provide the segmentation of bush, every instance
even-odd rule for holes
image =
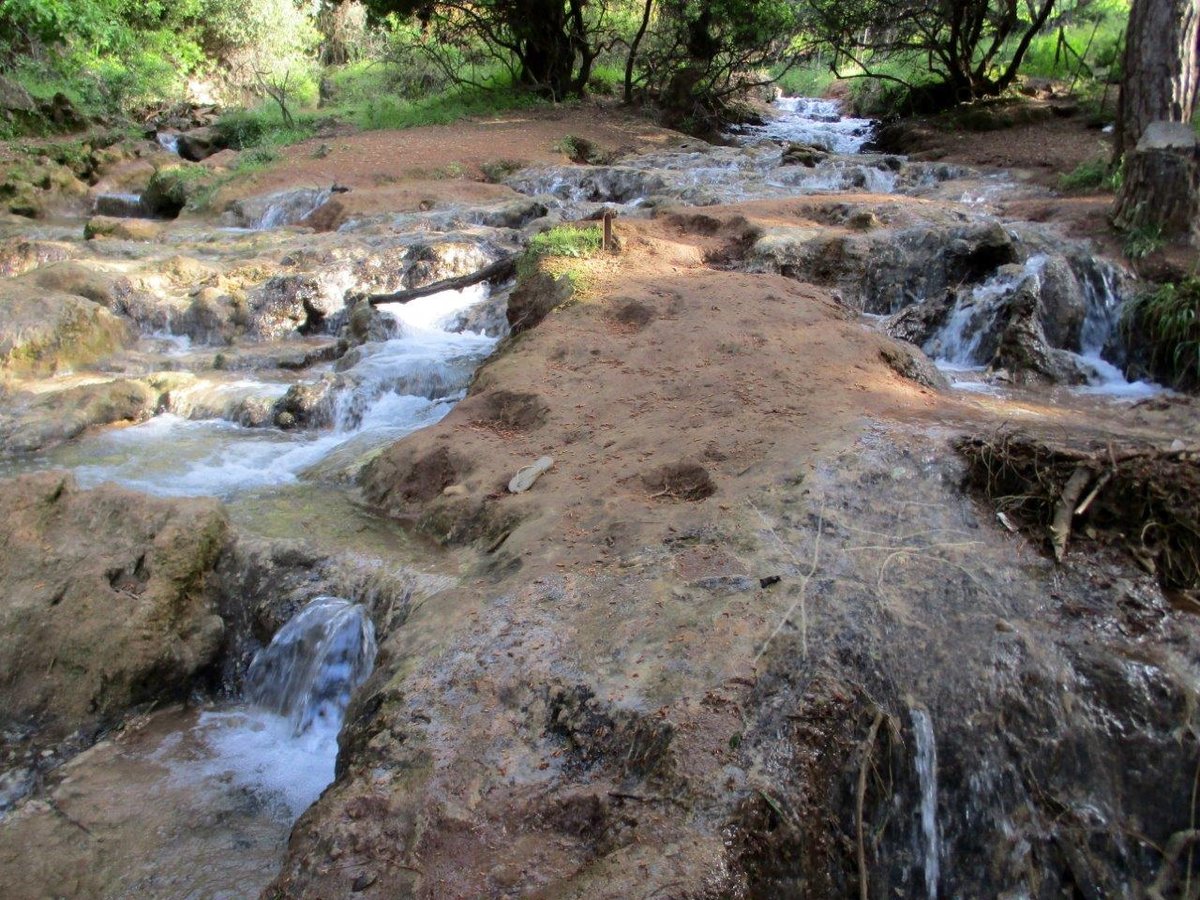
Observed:
[[[1175,284],[1165,284],[1142,293],[1126,306],[1122,323],[1135,351],[1143,354],[1152,373],[1178,388],[1193,390],[1200,388],[1200,278],[1193,276]]]

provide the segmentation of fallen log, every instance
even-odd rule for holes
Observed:
[[[496,261],[473,273],[433,283],[422,287],[381,294],[351,295],[346,298],[348,302],[364,299],[372,306],[393,303],[403,304],[424,297],[444,291],[461,290],[485,281],[495,281],[508,278],[515,272],[520,254],[512,254]]]

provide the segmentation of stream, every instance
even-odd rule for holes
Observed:
[[[141,377],[165,371],[181,378],[144,422],[94,430],[34,452],[0,456],[0,477],[53,468],[69,468],[84,487],[110,482],[158,496],[214,497],[240,505],[253,522],[256,509],[292,504],[295,488],[346,490],[366,458],[404,436],[438,422],[463,398],[476,371],[507,333],[504,311],[510,287],[476,287],[378,307],[369,337],[346,350],[336,344],[353,312],[341,306],[347,290],[396,289],[472,270],[524,239],[512,228],[483,225],[477,210],[360,218],[331,234],[311,235],[288,229],[330,198],[328,191],[306,187],[265,203],[239,225],[208,229],[184,223],[152,251],[123,240],[90,249],[100,270],[127,278],[148,258],[194,273],[158,286],[166,311],[140,312],[133,290],[125,308],[142,329],[142,343],[121,355],[108,376]],[[108,880],[110,896],[237,897],[254,895],[272,878],[293,823],[333,779],[339,728],[353,692],[370,675],[377,649],[369,610],[347,599],[319,596],[286,623],[254,658],[239,700],[158,711],[120,740],[106,740],[67,763],[60,801],[90,811],[121,807],[125,793],[159,798],[140,868]],[[551,221],[571,220],[613,205],[630,217],[649,215],[659,206],[749,202],[813,194],[898,194],[941,202],[965,202],[962,219],[945,227],[967,229],[987,217],[986,182],[957,167],[865,152],[874,123],[843,116],[835,101],[786,97],[776,102],[778,119],[738,130],[734,147],[661,149],[597,167],[535,166],[511,175],[506,184],[545,209]],[[1051,348],[1053,360],[1076,375],[1063,394],[1106,403],[1124,403],[1163,391],[1157,385],[1125,379],[1118,323],[1126,280],[1116,269],[1029,227],[1007,226],[1009,258],[975,283],[956,291],[938,318],[910,325],[903,336],[922,347],[959,391],[1020,398],[1023,391],[995,363],[1004,312],[1021,292],[1043,298],[1066,282],[1073,307]],[[270,253],[279,259],[255,309],[258,340],[227,347],[215,335],[226,323],[200,322],[193,283],[250,269]],[[941,858],[936,724],[924,708],[911,708],[912,767],[919,789],[921,896],[938,898]],[[863,289],[856,306],[866,328],[893,330],[908,312],[940,292],[917,283],[931,268],[915,242],[875,261],[882,280],[901,270],[914,286],[900,301]],[[748,269],[802,275],[813,260],[798,243],[778,252],[761,239]],[[94,211],[109,216],[138,216],[142,207],[138,193],[104,194]],[[41,237],[78,242],[79,223],[39,227]],[[800,143],[820,151],[812,165],[789,162],[787,145]],[[135,816],[108,822],[122,840],[137,841]],[[87,373],[62,371],[51,382],[91,385]],[[158,142],[177,153],[179,139],[163,134]]]

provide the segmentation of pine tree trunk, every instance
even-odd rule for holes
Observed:
[[[1200,0],[1134,0],[1127,32],[1121,93],[1114,151],[1117,159],[1134,149],[1148,125],[1154,121],[1190,122],[1196,107],[1200,68]]]
[[[1113,225],[1123,230],[1144,230],[1157,232],[1164,239],[1186,238],[1200,246],[1200,146],[1189,124],[1158,122],[1148,126],[1135,150],[1127,156],[1125,177],[1113,214]]]

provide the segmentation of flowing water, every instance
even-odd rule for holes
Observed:
[[[504,328],[478,329],[479,311],[496,300],[483,285],[378,308],[391,322],[391,338],[362,345],[339,362],[308,367],[302,376],[264,368],[174,391],[170,411],[137,426],[101,431],[19,464],[5,463],[1,473],[51,466],[70,467],[85,486],[111,481],[153,494],[215,496],[230,500],[345,476],[369,453],[442,418],[464,394],[477,367],[494,349]],[[253,661],[244,687],[246,703],[162,715],[120,754],[107,744],[87,758],[120,774],[93,787],[115,804],[124,786],[135,783],[143,796],[163,796],[175,819],[159,831],[183,842],[191,803],[213,819],[215,833],[235,835],[224,862],[197,848],[188,861],[166,844],[145,866],[145,880],[127,885],[160,895],[231,897],[255,894],[278,860],[291,825],[333,779],[339,727],[353,691],[369,676],[377,648],[367,609],[346,600],[319,596],[287,623]],[[604,167],[560,167],[522,171],[508,183],[519,191],[545,199],[564,216],[612,202],[635,214],[649,208],[655,195],[695,204],[823,192],[927,192],[962,174],[952,166],[900,163],[895,158],[862,153],[875,123],[844,117],[835,101],[784,97],[776,103],[777,119],[738,131],[739,147],[661,150]],[[1022,287],[1039,290],[1047,256],[1032,252],[1021,265],[1004,268],[961,294],[953,310],[924,349],[954,375],[977,370],[986,362],[985,346],[1000,309]],[[1114,270],[1102,266],[1078,276],[1087,310],[1079,337],[1079,357],[1098,374],[1088,390],[1135,397],[1154,388],[1127,382],[1112,360],[1121,298]],[[928,711],[915,706],[911,712],[919,793],[919,850],[926,897],[937,898],[942,864],[938,809],[937,741]],[[278,401],[298,384],[326,387],[327,426],[287,430],[238,424],[237,409]],[[329,189],[305,188],[273,195],[245,207],[239,224],[260,233],[298,222],[329,199]],[[812,167],[784,164],[782,142],[824,147],[833,155]],[[209,234],[211,258],[220,258],[222,243],[251,242],[264,236],[232,228]],[[140,207],[138,194],[98,197],[96,210],[114,216]],[[186,340],[165,332],[169,352],[181,357],[193,350]],[[178,153],[178,135],[159,133],[159,144]]]
[[[926,894],[929,900],[936,900],[938,893],[940,854],[940,841],[937,814],[937,756],[936,741],[931,718],[926,709],[912,708],[911,714],[915,743],[915,763],[920,793],[920,832],[922,840],[922,857]]]
[[[362,345],[357,361],[334,377],[331,399],[333,426],[327,430],[246,427],[220,418],[192,420],[176,414],[159,415],[135,427],[106,431],[64,446],[24,463],[24,467],[68,467],[86,487],[109,481],[162,496],[214,496],[228,498],[245,491],[294,484],[334,452],[352,450],[357,457],[440,420],[463,395],[475,369],[493,350],[499,338],[478,332],[445,330],[461,325],[463,315],[490,301],[486,284],[459,291],[437,293],[404,305],[384,305],[380,310],[396,322],[397,336],[390,340]],[[241,392],[272,400],[282,396],[293,383],[250,377],[221,386],[229,394]],[[187,390],[180,400],[186,410]]]

